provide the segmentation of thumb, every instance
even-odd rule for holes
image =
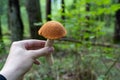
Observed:
[[[50,53],[54,51],[54,48],[52,47],[46,47],[36,50],[30,50],[30,53],[31,57],[35,58],[39,58],[37,57],[48,55],[46,54]]]

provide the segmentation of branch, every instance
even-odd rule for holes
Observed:
[[[116,48],[120,48],[120,45],[111,44],[109,43],[105,43],[93,42],[86,42],[86,44],[89,44],[95,46],[100,46],[105,47]],[[58,41],[65,41],[77,43],[82,44],[83,42],[82,41],[69,38],[62,38]]]

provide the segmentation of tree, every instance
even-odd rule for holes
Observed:
[[[64,22],[65,19],[65,4],[64,0],[61,0],[61,3],[62,13],[61,17]]]
[[[46,0],[46,21],[50,21],[51,19],[51,0]],[[51,67],[49,65],[48,70],[48,72],[47,75],[48,73],[47,77],[52,80],[55,80],[53,76],[53,72],[51,71],[53,71]],[[48,65],[47,64],[47,66],[48,66]]]
[[[0,42],[2,39],[2,34],[1,23],[1,15],[0,17]]]
[[[114,36],[114,42],[116,43],[120,43],[120,10],[119,8],[116,12],[115,16],[116,20],[115,23]],[[120,3],[120,0],[117,2]]]
[[[71,9],[76,9],[76,6],[77,0],[73,0],[73,5],[72,3]]]
[[[46,21],[50,21],[51,19],[51,0],[46,0]]]
[[[90,3],[86,3],[86,12],[89,12],[90,10]],[[89,22],[90,18],[87,14],[86,18]],[[90,25],[88,24],[87,24],[88,26]]]
[[[3,4],[2,6],[3,1],[1,1],[0,6],[0,43],[2,40],[2,35],[1,22],[1,18],[3,11],[3,6],[2,8]]]
[[[4,36],[2,34],[1,21],[1,14],[0,17],[0,53],[6,53],[5,46],[5,44],[4,44],[2,36]]]
[[[8,23],[9,21],[9,26],[11,31],[11,35],[12,41],[16,41],[24,39],[23,38],[23,29],[24,29],[21,17],[20,13],[19,0],[9,0],[8,5],[8,21],[9,19]]]
[[[26,9],[28,14],[29,22],[30,30],[31,38],[36,39],[41,38],[39,39],[43,39],[43,37],[40,37],[37,32],[38,32],[39,29],[41,25],[37,26],[39,25],[34,25],[34,24],[39,22],[42,23],[41,10],[40,6],[39,2],[40,4],[39,0],[27,0],[26,3]],[[34,7],[33,5],[34,3]]]
[[[3,39],[2,30],[1,17],[3,13],[3,4],[4,6],[3,1],[1,1],[0,4],[0,53],[6,53],[5,46]]]

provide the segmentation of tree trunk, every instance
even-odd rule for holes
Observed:
[[[9,10],[8,14],[9,20],[9,26],[11,31],[11,35],[12,41],[16,41],[24,39],[23,38],[23,25],[22,20],[20,14],[19,0],[9,0],[9,6],[8,4],[9,8],[8,10]]]
[[[116,18],[115,23],[114,36],[114,43],[120,43],[120,9],[116,11],[115,18],[115,20]],[[118,0],[118,3],[120,3],[120,0]]]
[[[89,27],[90,29],[90,22],[89,24],[90,17],[91,16],[87,15],[85,16],[86,20],[85,31],[84,29],[83,33],[91,34],[92,33],[93,35],[92,31],[88,30]],[[87,13],[89,13],[90,9],[90,3],[85,2],[87,3],[86,4],[85,8]],[[83,39],[87,41],[91,39],[90,38],[89,36],[85,38],[84,37],[83,35]]]
[[[46,0],[46,21],[48,21],[52,20],[51,17],[51,1],[53,0]],[[54,78],[53,69],[53,68],[47,64],[46,66],[48,71],[47,73],[47,77],[51,80],[57,80]]]
[[[51,19],[51,0],[46,0],[46,21],[50,21]]]
[[[90,3],[86,3],[86,12],[89,12],[90,10]],[[87,22],[86,26],[89,27],[90,26],[89,23],[90,18],[87,14],[86,18]]]
[[[41,12],[40,3],[39,5],[39,0],[27,0],[26,3],[26,9],[28,14],[29,22],[30,32],[31,38],[36,39],[43,39],[43,37],[38,35],[38,31],[41,26],[42,25],[37,26],[39,25],[34,25],[34,24],[39,22],[42,23]]]
[[[77,0],[73,0],[73,4],[71,5],[71,9],[76,9],[76,6]]]
[[[0,53],[3,54],[1,53],[6,53],[5,46],[5,44],[4,44],[2,36],[4,35],[2,35],[1,22],[1,14],[0,17]]]
[[[62,13],[61,17],[64,22],[65,20],[65,5],[64,0],[62,0],[61,3]]]
[[[0,43],[2,40],[2,34],[1,23],[1,14],[0,16]]]
[[[116,18],[115,25],[114,40],[115,43],[120,43],[120,9],[118,10],[117,11],[115,17]]]

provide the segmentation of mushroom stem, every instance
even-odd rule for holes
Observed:
[[[46,55],[46,59],[49,64],[51,65],[55,62],[54,61],[52,54],[48,54],[50,55]],[[49,47],[53,46],[54,40],[48,39],[47,39],[47,41],[45,45],[45,47]]]

